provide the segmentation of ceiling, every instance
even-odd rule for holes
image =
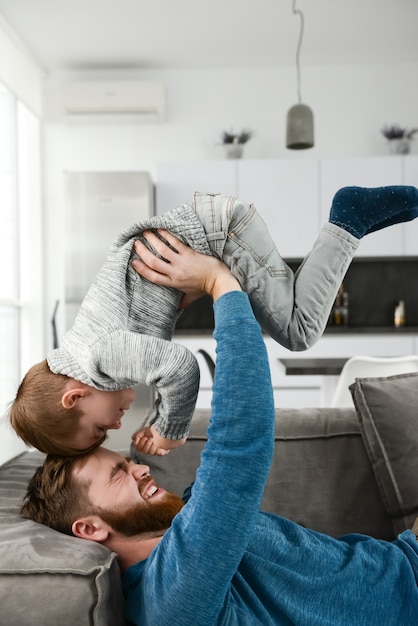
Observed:
[[[294,63],[299,32],[300,18],[292,12],[292,0],[0,0],[0,13],[46,71],[82,69],[234,67],[246,67],[288,65]],[[418,0],[298,0],[296,7],[304,12],[305,30],[300,63],[307,65],[403,62],[418,61]]]

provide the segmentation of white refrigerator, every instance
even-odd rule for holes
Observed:
[[[85,172],[64,172],[65,216],[65,330],[71,326],[86,292],[105,259],[113,241],[120,231],[134,223],[154,214],[154,187],[149,173],[140,171],[85,171]],[[153,389],[139,384],[136,389],[136,399],[130,411],[123,417],[121,430],[108,431],[109,438],[106,445],[115,449],[129,447],[131,434],[143,424],[146,410],[152,406]],[[52,317],[52,329],[55,342],[59,342]]]
[[[152,181],[148,173],[139,171],[119,172],[102,171],[98,172],[89,171],[85,172],[66,172],[64,176],[65,200],[65,327],[70,328],[82,300],[94,278],[104,261],[115,237],[125,228],[152,215],[154,210]]]

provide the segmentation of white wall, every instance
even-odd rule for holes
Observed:
[[[418,87],[415,80],[418,68],[418,62],[404,65],[352,66],[327,66],[302,68],[303,99],[314,110],[316,143],[312,150],[299,153],[285,149],[285,119],[288,108],[296,103],[296,71],[292,68],[271,68],[122,72],[106,73],[101,77],[160,79],[166,86],[168,105],[167,123],[159,125],[130,126],[48,129],[47,158],[48,164],[59,154],[63,164],[90,167],[125,167],[135,161],[136,167],[148,169],[154,175],[157,162],[163,161],[223,158],[223,153],[218,144],[220,131],[233,127],[237,130],[245,126],[253,128],[257,134],[246,147],[246,156],[254,158],[267,158],[293,155],[300,158],[307,154],[323,156],[385,154],[386,146],[380,131],[383,124],[396,122],[408,126],[417,126]],[[66,78],[101,78],[100,73],[51,76],[46,84],[46,103],[50,98],[55,86]]]

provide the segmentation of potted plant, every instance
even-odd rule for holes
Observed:
[[[380,130],[389,143],[389,150],[391,154],[408,154],[410,151],[410,143],[413,139],[415,134],[418,132],[418,128],[406,129],[408,128],[403,128],[396,124],[390,126],[386,125]]]
[[[232,131],[223,131],[221,135],[222,144],[226,147],[226,154],[227,158],[241,158],[243,154],[243,146],[254,136],[254,131],[247,129],[242,129],[239,133],[235,133]]]

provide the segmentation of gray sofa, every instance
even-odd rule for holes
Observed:
[[[411,527],[418,513],[418,373],[385,378],[357,380],[352,390],[356,409],[278,409],[276,413],[276,436],[274,460],[262,505],[263,509],[288,517],[308,527],[336,536],[351,532],[358,532],[389,540],[406,528]],[[4,626],[81,626],[89,624],[115,626],[123,625],[123,601],[116,555],[98,544],[62,535],[48,528],[19,518],[18,511],[28,480],[43,457],[39,452],[26,452],[0,467],[0,623]],[[204,443],[209,411],[198,411],[194,417],[192,433],[185,446],[162,458],[145,457],[159,483],[179,494],[192,481]]]

